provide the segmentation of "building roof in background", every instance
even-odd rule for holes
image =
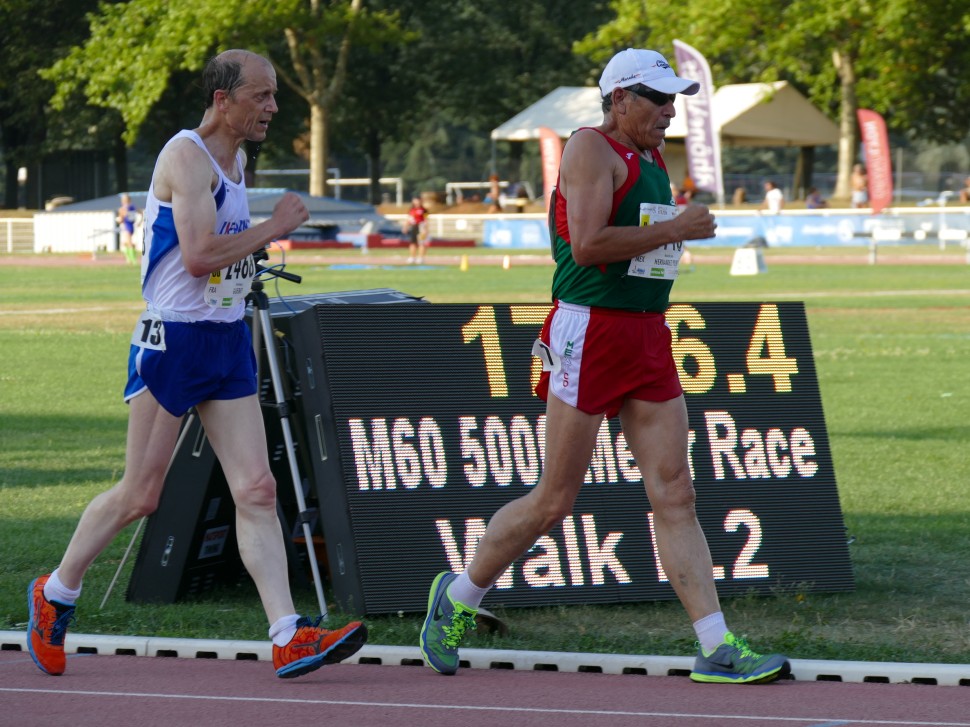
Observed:
[[[837,144],[839,137],[838,126],[786,81],[770,83],[734,84],[717,88],[713,100],[713,115],[716,128],[720,130],[722,143],[737,146],[811,146]],[[601,97],[599,87],[559,87],[493,130],[490,137],[494,140],[519,141],[538,140],[540,127],[548,127],[564,138],[582,126],[597,126],[602,122]],[[669,140],[683,140],[687,132],[684,98],[678,95],[675,105],[677,112],[666,135]]]

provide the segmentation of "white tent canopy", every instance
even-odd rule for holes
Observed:
[[[519,141],[539,140],[539,127],[549,127],[562,138],[566,138],[578,128],[586,126],[597,126],[602,122],[601,99],[598,87],[569,87],[563,86],[557,88],[492,131],[491,136],[492,140]]]
[[[713,100],[714,127],[720,131],[722,143],[739,146],[812,146],[837,144],[839,137],[838,127],[793,87],[784,81],[770,83],[737,84],[724,86],[716,90]],[[565,139],[578,127],[599,125],[602,121],[601,98],[598,87],[559,87],[492,131],[492,140],[517,141],[538,140],[540,127],[548,127]],[[685,139],[687,131],[683,97],[678,95],[675,105],[677,112],[667,133],[668,140]]]

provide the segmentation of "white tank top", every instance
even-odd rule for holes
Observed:
[[[154,194],[154,180],[148,192],[144,217],[145,249],[142,261],[142,292],[149,309],[160,314],[162,320],[191,322],[202,321],[233,322],[243,317],[245,308],[245,295],[249,292],[255,268],[251,255],[209,276],[195,277],[188,273],[183,264],[178,236],[175,228],[171,203],[159,201]],[[243,231],[251,225],[241,159],[237,159],[240,181],[236,183],[227,178],[198,135],[192,130],[181,130],[165,146],[183,138],[192,139],[208,156],[220,180],[213,194],[217,210],[214,232],[218,234],[235,234]]]

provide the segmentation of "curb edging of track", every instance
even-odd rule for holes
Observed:
[[[460,651],[464,668],[578,672],[659,676],[687,676],[693,664],[692,656],[590,654],[582,653],[465,648]],[[272,650],[270,641],[215,640],[85,634],[72,634],[66,637],[65,649],[68,654],[90,654],[272,661]],[[915,683],[945,686],[970,686],[970,664],[894,663],[791,659],[792,677],[800,681],[830,681],[886,683]],[[343,663],[401,666],[421,666],[423,662],[418,647],[388,646],[369,644]],[[0,651],[27,651],[27,633],[23,631],[0,631]]]

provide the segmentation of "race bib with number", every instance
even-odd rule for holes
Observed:
[[[255,262],[251,255],[221,270],[214,272],[209,276],[204,295],[206,304],[212,307],[229,308],[243,301],[250,292],[253,278],[256,272]]]
[[[661,247],[632,259],[628,271],[628,275],[655,279],[670,280],[677,279],[679,261],[683,252],[683,242],[667,243]],[[644,226],[673,219],[679,212],[676,206],[651,203],[640,203],[640,226]]]
[[[166,351],[164,322],[158,315],[146,310],[140,317],[133,332],[131,341],[132,345],[143,348],[161,351]]]

